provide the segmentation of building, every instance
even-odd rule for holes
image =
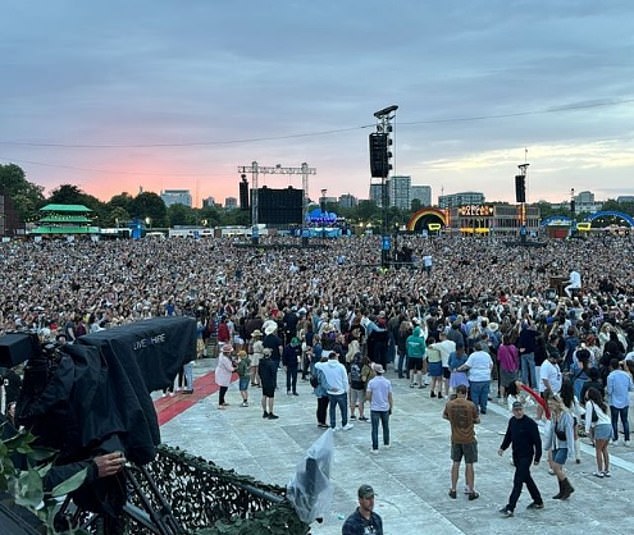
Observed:
[[[392,176],[388,182],[388,190],[389,206],[400,208],[398,209],[409,211],[411,208],[410,194],[411,186],[411,176]]]
[[[620,204],[630,203],[634,203],[634,196],[630,195],[621,195],[616,198],[616,202]]]
[[[191,195],[190,190],[174,189],[172,190],[165,190],[161,192],[160,197],[164,202],[167,207],[177,204],[180,204],[188,207],[192,207],[192,199]]]
[[[410,189],[410,203],[416,199],[419,201],[421,206],[427,207],[432,205],[432,193],[431,186],[425,185],[412,185]]]
[[[214,207],[215,207],[216,203],[215,202],[215,198],[210,196],[204,199],[203,198],[202,204],[203,208]]]
[[[338,203],[341,208],[355,208],[358,204],[358,199],[354,196],[350,194],[344,194],[339,197]]]
[[[449,208],[449,228],[467,235],[488,235],[519,236],[521,224],[520,215],[521,205],[513,204],[468,204]],[[527,231],[529,235],[539,230],[540,218],[539,205],[524,205]]]
[[[382,186],[381,182],[370,183],[369,200],[375,203],[378,207],[382,207],[383,203]]]
[[[485,201],[485,197],[483,193],[479,192],[460,192],[452,194],[439,196],[438,203],[439,208],[448,209],[468,205],[482,205]]]
[[[226,198],[225,199],[225,209],[230,210],[237,209],[238,207],[238,203],[237,198],[233,197],[228,197]]]
[[[91,217],[92,210],[83,205],[63,204],[48,204],[39,210],[40,216],[38,224],[29,232],[34,235],[70,235],[93,234],[98,235],[100,231],[99,227],[92,225],[93,221]]]
[[[587,191],[583,191],[578,193],[575,197],[575,209],[576,213],[582,213],[584,212],[593,213],[601,210],[602,206],[602,202],[596,202],[594,193]]]

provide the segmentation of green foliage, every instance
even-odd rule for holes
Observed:
[[[148,216],[151,220],[152,227],[164,227],[168,225],[167,216],[167,209],[165,204],[161,197],[155,193],[151,192],[142,192],[135,197],[131,203],[129,211],[131,216],[134,218],[146,219]]]
[[[52,466],[52,462],[42,465],[42,461],[52,460],[56,451],[34,445],[35,437],[30,432],[22,430],[9,439],[0,440],[0,491],[9,492],[15,504],[27,508],[32,512],[43,522],[49,534],[55,533],[53,526],[53,519],[59,504],[54,498],[65,495],[79,488],[85,480],[87,473],[87,469],[82,470],[57,486],[49,493],[44,492],[44,478]],[[26,469],[21,469],[14,464],[19,461],[26,464]]]
[[[15,207],[21,218],[25,221],[34,217],[44,201],[43,191],[43,187],[30,183],[26,178],[24,171],[18,166],[14,164],[10,164],[4,165],[0,164],[0,191],[4,191],[7,196],[11,198]]]

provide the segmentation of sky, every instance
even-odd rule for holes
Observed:
[[[91,0],[2,0],[0,43],[0,163],[15,163],[24,169],[28,180],[44,187],[47,194],[62,184],[73,184],[105,201],[122,192],[190,189],[196,206],[209,195],[222,203],[227,196],[238,197],[239,165],[298,167],[305,161],[317,173],[310,176],[309,196],[315,200],[325,188],[329,197],[348,193],[368,199],[370,179],[368,136],[376,127],[375,111],[398,104],[394,129],[394,174],[412,176],[412,183],[431,185],[434,203],[439,195],[465,191],[483,191],[487,200],[514,201],[514,179],[518,165],[528,161],[527,200],[568,201],[571,189],[593,191],[598,201],[634,193],[634,6],[630,0],[589,1],[581,0],[380,0],[148,0],[96,2]],[[260,175],[260,184],[274,188],[301,187],[300,175]]]

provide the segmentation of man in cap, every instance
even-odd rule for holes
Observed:
[[[524,413],[522,402],[517,401],[512,404],[513,415],[509,420],[506,433],[498,453],[501,457],[505,451],[512,443],[512,452],[515,469],[513,488],[507,504],[500,511],[505,517],[512,517],[524,483],[526,485],[533,501],[528,505],[527,509],[534,510],[544,508],[543,500],[530,472],[531,464],[538,465],[542,454],[542,443],[536,422]]]
[[[375,494],[373,489],[370,485],[364,484],[359,487],[358,492],[358,501],[359,505],[355,511],[347,518],[342,527],[342,535],[383,535],[383,529],[381,517],[373,511]]]
[[[389,417],[391,414],[393,406],[392,387],[391,383],[384,375],[384,369],[382,365],[378,364],[374,364],[373,368],[376,376],[368,382],[366,392],[366,399],[370,401],[371,419],[371,423],[372,453],[378,453],[379,448],[378,439],[378,429],[380,421],[383,431],[383,441],[384,447],[389,448],[390,444]]]

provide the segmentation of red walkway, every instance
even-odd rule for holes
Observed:
[[[160,426],[168,422],[191,407],[200,400],[217,392],[219,388],[214,379],[214,372],[212,371],[195,379],[194,384],[194,394],[189,394],[177,393],[173,396],[162,397],[156,400],[154,404]]]

